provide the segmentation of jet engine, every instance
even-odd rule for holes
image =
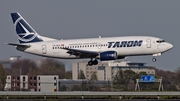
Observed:
[[[118,58],[117,53],[116,51],[108,51],[100,53],[100,60],[103,61],[112,60],[116,60]]]

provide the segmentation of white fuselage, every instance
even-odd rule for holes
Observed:
[[[169,50],[173,47],[172,44],[171,44],[167,42],[157,42],[158,40],[162,40],[162,39],[154,37],[146,36],[127,36],[123,37],[118,37],[98,38],[80,39],[64,40],[60,40],[50,41],[31,43],[29,43],[27,44],[32,46],[29,48],[27,48],[17,47],[18,50],[29,53],[42,56],[49,57],[57,58],[70,59],[75,59],[80,58],[74,55],[71,55],[66,52],[69,51],[61,48],[64,48],[75,49],[79,50],[92,51],[100,53],[102,52],[109,51],[116,51],[118,56],[130,56],[147,55],[151,55],[155,54],[162,53]],[[132,44],[136,41],[140,43],[135,43],[138,45]],[[126,44],[122,43],[126,41],[127,42]],[[142,41],[142,43],[139,42]],[[99,56],[96,57],[99,58]]]

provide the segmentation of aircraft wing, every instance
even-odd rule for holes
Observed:
[[[30,45],[21,44],[13,43],[7,43],[7,45],[18,46],[23,47],[27,47],[28,48],[32,46]]]
[[[98,52],[92,51],[81,50],[75,49],[65,48],[61,48],[69,51],[66,52],[70,54],[70,55],[74,55],[81,58],[91,58],[92,56],[92,58],[97,56],[100,54]]]

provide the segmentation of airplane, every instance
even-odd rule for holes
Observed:
[[[100,35],[99,38],[74,39],[60,40],[39,35],[27,22],[18,12],[14,13],[11,13],[12,20],[14,25],[19,42],[20,43],[7,43],[7,45],[10,45],[15,46],[18,51],[20,51],[28,53],[45,57],[48,57],[62,59],[85,59],[89,58],[88,65],[90,66],[99,64],[98,63],[98,59],[101,61],[111,61],[119,59],[123,59],[129,56],[131,56],[152,55],[152,61],[155,62],[156,60],[155,56],[159,56],[163,53],[173,48],[173,45],[160,38],[149,36],[131,36],[109,37],[103,37],[103,39]]]

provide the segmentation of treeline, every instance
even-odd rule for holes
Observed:
[[[135,90],[136,80],[137,79],[141,79],[142,74],[143,75],[147,75],[146,72],[135,73],[134,71],[130,70],[124,70],[126,71],[119,70],[115,76],[114,75],[113,86],[113,90],[120,91],[133,91]],[[180,90],[179,87],[179,83],[178,83],[180,75],[180,71],[179,70],[176,72],[166,71],[160,70],[156,68],[154,68],[155,70],[156,76],[155,74],[155,79],[159,79],[162,78],[162,83],[164,90],[169,91],[176,91]],[[140,90],[147,91],[157,91],[159,88],[160,82],[143,83],[139,82]]]
[[[135,73],[134,71],[130,70],[124,70],[126,71],[119,70],[116,75],[113,76],[113,80],[109,83],[105,83],[109,85],[106,85],[106,87],[100,87],[94,83],[92,87],[95,87],[95,89],[92,88],[90,89],[96,91],[97,89],[100,91],[106,90],[104,89],[106,88],[111,89],[111,91],[135,91],[136,79],[141,79],[142,74],[143,75],[147,75],[146,72]],[[162,82],[163,88],[165,91],[179,91],[180,89],[180,66],[179,68],[174,71],[176,72],[169,71],[159,70],[161,69],[154,68],[155,72],[155,79],[159,79],[162,78]],[[96,73],[93,73],[91,76],[90,80],[87,82],[88,81],[82,81],[81,85],[73,85],[70,89],[71,91],[86,90],[90,88],[88,87],[87,86],[89,81],[90,83],[91,82],[95,80],[98,80],[97,77]],[[149,91],[157,91],[159,88],[160,82],[153,82],[149,83],[139,83],[140,87],[140,90]],[[81,69],[78,75],[78,79],[86,79],[84,74],[82,70]],[[63,84],[62,90],[64,88],[65,88]],[[108,80],[107,82],[109,82]]]
[[[0,91],[3,91],[4,89],[4,88],[6,81],[6,75],[2,65],[0,63]]]
[[[35,63],[33,60],[29,59],[22,59],[18,60],[13,63],[12,63],[10,68],[4,68],[6,76],[7,75],[58,75],[60,79],[65,79],[63,78],[70,79],[72,78],[72,73],[71,71],[67,71],[66,72],[64,63],[61,62],[57,60],[53,59],[51,59],[47,58],[47,59],[42,60],[41,59],[40,64]]]
[[[91,76],[91,79],[87,81],[82,70],[80,70],[80,72],[77,78],[82,80],[80,84],[75,84],[71,86],[67,86],[70,84],[66,84],[62,85],[61,84],[60,91],[133,91],[135,90],[136,80],[137,79],[141,79],[142,74],[143,75],[147,75],[146,72],[135,73],[134,71],[130,70],[124,70],[126,71],[119,70],[116,75],[113,76],[113,80],[111,81],[107,81],[101,84],[93,81],[97,81],[97,76],[94,72]],[[180,84],[179,83],[180,71],[178,70],[175,71],[177,72],[165,71],[154,68],[156,72],[155,79],[158,79],[162,78],[162,84],[165,92],[166,91],[179,91]],[[144,83],[139,82],[140,90],[143,91],[158,91],[159,89],[160,82],[154,82],[148,83],[142,82]]]

